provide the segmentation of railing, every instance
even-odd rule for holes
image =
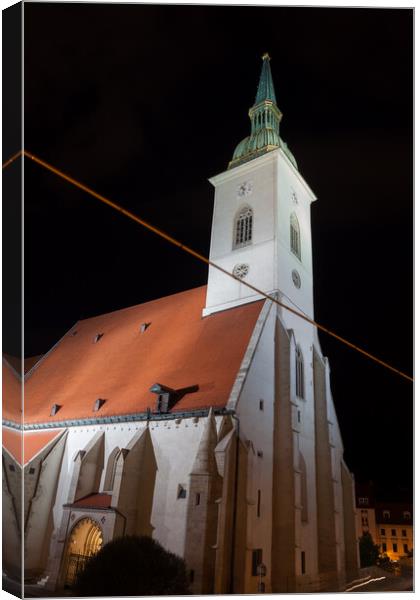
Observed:
[[[78,575],[85,567],[87,563],[93,556],[89,556],[80,554],[70,554],[68,558],[66,574],[65,585],[66,588],[71,588],[74,584]]]

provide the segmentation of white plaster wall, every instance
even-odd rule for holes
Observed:
[[[186,484],[188,493],[189,476],[198,447],[206,417],[181,419],[179,423],[174,420],[150,422],[150,431],[157,464],[156,483],[151,520],[154,531],[154,537],[169,550],[181,556],[184,554],[185,524],[188,499],[177,499],[178,484]],[[57,493],[57,500],[54,507],[54,525],[57,530],[61,522],[62,506],[67,502],[74,457],[79,450],[83,449],[98,431],[105,431],[105,462],[99,491],[102,491],[107,462],[109,455],[115,447],[125,448],[137,431],[147,426],[144,422],[114,425],[104,425],[73,427],[68,430],[68,436]],[[220,422],[221,417],[217,417],[215,421]]]
[[[252,442],[254,454],[252,461],[253,471],[250,475],[250,480],[248,490],[250,505],[248,512],[248,525],[249,529],[248,550],[263,548],[263,561],[267,567],[267,575],[271,572],[272,499],[273,437],[274,375],[274,340],[275,310],[273,306],[265,323],[237,404],[237,413],[240,420],[240,434],[242,440]],[[247,567],[249,571],[246,578],[249,587],[244,591],[251,593],[257,593],[258,577],[251,577],[250,564],[248,560]],[[257,516],[257,489],[261,489],[261,517]],[[271,590],[269,577],[265,579],[267,592]],[[264,401],[264,410],[260,411],[259,404],[260,399]],[[263,456],[259,457],[257,452],[262,452]]]

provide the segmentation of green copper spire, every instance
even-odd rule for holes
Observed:
[[[276,104],[276,99],[273,81],[271,72],[270,63],[269,64],[270,58],[267,52],[262,57],[263,61],[263,65],[260,77],[257,93],[255,100],[255,105],[256,105],[265,100],[269,100]]]
[[[251,122],[251,135],[240,142],[236,148],[232,160],[229,164],[228,168],[232,168],[266,153],[276,149],[281,148],[291,163],[297,168],[295,159],[285,143],[281,138],[279,132],[280,122],[282,118],[282,114],[277,105],[273,81],[269,62],[270,58],[267,53],[262,56],[263,64],[256,96],[255,103],[249,111],[249,115]]]

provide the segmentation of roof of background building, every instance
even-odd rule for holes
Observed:
[[[18,463],[22,465],[22,454],[23,450],[22,445],[22,434],[24,437],[24,464],[28,463],[33,458],[49,443],[60,434],[62,430],[45,431],[35,432],[23,432],[3,427],[2,430],[2,444]]]
[[[40,423],[138,413],[156,408],[156,395],[150,392],[150,387],[156,383],[175,389],[198,385],[198,391],[186,394],[175,404],[173,411],[185,411],[209,407],[225,407],[243,357],[264,301],[250,303],[202,318],[201,314],[205,301],[206,286],[195,289],[78,322],[35,366],[25,381],[25,423]],[[97,412],[92,409],[97,399],[105,400]],[[50,415],[53,404],[59,407],[55,415]]]
[[[377,503],[375,507],[375,519],[378,524],[412,525],[413,521],[413,508],[412,504],[406,503],[394,503],[390,502],[388,503]],[[388,513],[389,517],[385,514]]]

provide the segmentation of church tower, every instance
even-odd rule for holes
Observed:
[[[210,259],[240,279],[246,281],[268,293],[279,289],[284,298],[309,316],[313,316],[311,228],[310,219],[310,205],[316,198],[298,171],[296,160],[279,134],[282,115],[277,103],[268,54],[264,54],[261,73],[254,105],[249,110],[251,133],[238,144],[226,171],[210,179],[215,188],[215,198],[211,240]],[[229,278],[216,269],[210,267],[204,316],[222,310],[255,300],[259,296],[240,282]]]

